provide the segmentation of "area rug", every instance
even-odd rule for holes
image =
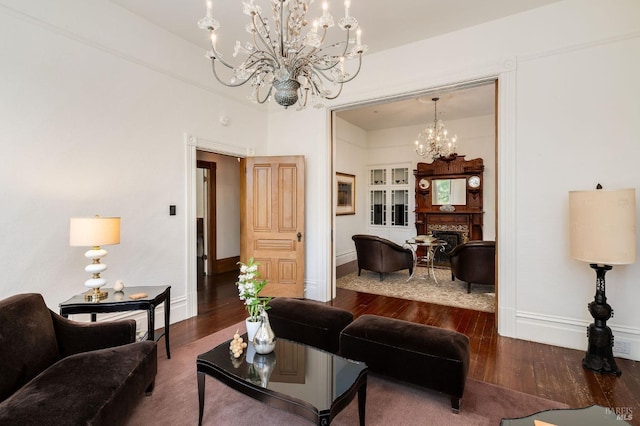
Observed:
[[[522,417],[542,410],[568,407],[563,404],[473,380],[468,379],[459,414],[451,413],[449,396],[395,382],[370,374],[367,387],[366,418],[367,425],[450,425],[454,426],[499,425],[501,418]],[[172,350],[172,358],[168,360],[164,351],[158,351],[158,371],[155,388],[151,396],[142,397],[126,425],[131,426],[198,424],[198,404],[196,362],[196,356],[231,338],[237,329],[244,333],[244,323],[239,323],[187,345]],[[300,417],[261,403],[234,390],[212,378],[207,376],[203,424],[220,426],[235,425],[247,426],[254,425],[308,425],[312,423]],[[332,421],[333,425],[358,425],[357,398]]]
[[[336,280],[336,287],[361,292],[406,299],[487,312],[494,312],[495,295],[493,286],[477,285],[471,285],[471,293],[467,293],[467,283],[459,280],[451,281],[451,274],[450,269],[442,268],[435,268],[436,277],[439,283],[434,282],[434,278],[426,273],[431,271],[425,267],[417,267],[413,277],[409,280],[408,270],[385,274],[383,282],[379,280],[379,274],[363,270],[360,277],[356,272],[351,273]]]

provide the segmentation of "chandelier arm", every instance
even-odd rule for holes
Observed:
[[[359,73],[361,68],[362,60],[361,62],[362,57],[361,54],[359,54],[358,59],[358,67],[354,75],[347,79],[342,80],[341,83],[346,83],[352,81]]]
[[[238,83],[227,83],[220,78],[216,71],[215,66],[215,59],[212,59],[212,70],[215,77],[220,83],[228,87],[239,87],[247,83],[258,71],[258,70],[255,71],[246,79]]]
[[[279,4],[280,12],[280,44],[279,42],[280,52],[281,58],[285,58],[284,44],[285,40],[285,36],[284,13],[284,0],[280,0],[280,6]],[[288,21],[286,27],[288,28]]]
[[[235,67],[225,61],[216,49],[215,45],[214,44],[212,39],[211,41],[212,50],[211,52],[213,57],[211,59],[212,61],[216,60],[220,61],[220,63],[230,69],[236,68]],[[215,32],[211,31],[209,32],[212,34]]]
[[[260,104],[264,104],[269,98],[273,89],[273,86],[270,86],[268,91],[265,97],[261,100],[259,95],[260,89],[259,85],[256,89],[256,101]]]
[[[272,70],[276,69],[278,64],[276,60],[267,56],[268,57],[261,57],[257,56],[259,52],[255,52],[250,55],[247,58],[244,62],[249,69],[255,65],[262,64],[262,66],[269,66]]]
[[[339,88],[336,94],[334,95],[328,96],[324,96],[325,99],[329,100],[333,100],[337,98],[341,93],[343,89],[343,82],[339,83]]]
[[[320,55],[323,51],[334,47],[339,47],[343,42],[344,44],[344,48],[342,54],[338,55],[329,55],[333,58],[337,58],[344,57],[346,54],[348,50],[349,43],[350,27],[348,27],[346,31],[346,40],[344,41],[336,42],[330,45],[323,47],[317,51],[318,55]],[[331,68],[335,66],[340,61],[338,60]],[[324,37],[323,40],[324,42]]]
[[[321,85],[322,81],[320,77],[317,72],[316,72],[311,69],[312,73],[308,75],[307,79],[308,78],[312,92],[313,93],[323,98],[327,98],[327,96],[323,94],[321,90],[319,89],[318,84],[314,79],[315,76],[315,79],[319,80],[319,81]]]
[[[252,22],[255,31],[254,34],[254,44],[257,48],[256,38],[256,34],[265,49],[266,47],[266,52],[272,57],[275,62],[278,62],[278,55],[271,43],[270,31],[268,31],[263,19],[259,13],[254,12]],[[264,31],[266,38],[260,32],[256,23],[256,15]]]
[[[308,88],[304,88],[304,92],[303,94],[303,89],[301,86],[298,90],[298,102],[297,102],[300,106],[301,108],[305,108],[307,104],[308,97],[308,93],[309,89]]]

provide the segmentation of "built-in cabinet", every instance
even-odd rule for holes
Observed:
[[[464,156],[454,155],[435,160],[431,163],[419,163],[414,171],[415,181],[415,224],[417,235],[423,235],[441,233],[456,233],[460,235],[462,243],[468,240],[482,240],[483,212],[483,173],[484,167],[482,158],[465,160]]]
[[[390,166],[374,166],[369,169],[369,180],[368,184],[369,202],[369,219],[368,223],[369,227],[382,228],[399,228],[406,229],[410,227],[409,219],[410,201],[409,167],[392,165]]]

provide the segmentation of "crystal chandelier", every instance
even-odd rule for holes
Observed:
[[[251,18],[245,29],[251,36],[252,41],[244,43],[236,41],[233,56],[243,59],[238,65],[231,65],[216,48],[216,31],[220,26],[217,20],[213,18],[212,0],[207,0],[207,16],[198,22],[199,28],[209,31],[212,49],[206,54],[212,63],[213,74],[220,83],[229,87],[239,87],[249,82],[253,88],[251,98],[255,102],[262,104],[268,100],[273,92],[275,101],[286,108],[297,103],[299,109],[306,107],[308,100],[317,107],[322,107],[322,99],[336,99],[341,92],[343,84],[354,79],[360,71],[362,53],[366,52],[368,46],[361,44],[361,32],[356,19],[349,14],[350,0],[344,1],[345,15],[338,22],[339,27],[347,33],[343,41],[332,42],[327,40],[328,30],[334,26],[334,19],[328,12],[328,2],[323,3],[323,14],[309,25],[306,16],[309,6],[315,0],[269,0],[273,15],[272,26],[262,15],[262,8],[251,0],[243,3],[243,12]],[[357,69],[352,75],[345,70],[345,61],[357,57],[358,61]],[[231,71],[228,83],[221,78],[216,67],[217,62]],[[356,39],[349,38],[356,30]]]
[[[418,138],[415,142],[415,150],[417,154],[424,158],[430,156],[432,160],[453,155],[456,151],[456,143],[457,139],[455,135],[450,138],[442,120],[439,120],[437,116],[437,106],[438,96],[431,99],[434,103],[434,122],[419,133]]]

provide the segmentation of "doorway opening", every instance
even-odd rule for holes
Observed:
[[[439,96],[443,102],[439,103],[438,118],[443,120],[447,129],[458,136],[458,155],[465,155],[466,159],[483,158],[485,166],[484,173],[484,240],[496,240],[498,227],[497,216],[497,139],[498,131],[497,78],[488,78],[482,81],[463,83],[444,89],[436,89],[352,108],[347,108],[335,111],[332,117],[332,133],[334,137],[334,172],[354,174],[358,183],[356,215],[347,217],[339,216],[334,217],[334,242],[335,248],[334,271],[336,279],[357,270],[357,257],[351,235],[356,233],[376,235],[402,245],[409,239],[416,236],[414,195],[415,181],[411,173],[408,186],[410,194],[407,207],[410,213],[408,226],[394,228],[390,231],[381,227],[371,219],[373,196],[386,189],[386,195],[391,196],[396,189],[393,181],[388,181],[388,188],[372,180],[371,174],[375,169],[394,168],[398,164],[409,162],[415,170],[418,162],[430,163],[432,158],[423,158],[416,154],[414,142],[419,132],[433,121],[433,108],[418,99]],[[497,278],[493,305],[497,306]],[[448,258],[438,258],[439,263],[445,266]],[[387,213],[392,211],[388,205]],[[446,241],[452,245],[457,243]]]
[[[240,171],[237,157],[197,150],[196,155],[196,210],[195,214],[196,250],[195,256],[197,283],[197,298],[198,314],[202,314],[202,307],[207,305],[206,301],[218,293],[218,283],[230,281],[230,275],[237,276],[237,263],[240,258]]]

